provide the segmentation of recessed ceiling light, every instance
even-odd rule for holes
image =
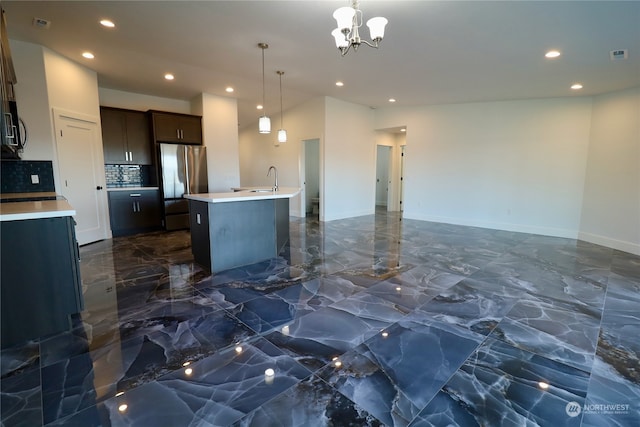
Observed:
[[[105,27],[110,28],[114,28],[115,26],[114,22],[111,22],[113,21],[106,19],[104,19],[100,21],[100,24]]]
[[[262,110],[263,108],[264,107],[260,104],[259,104],[255,107],[259,110]]]
[[[234,92],[234,88],[232,87],[228,87],[224,90],[228,93],[232,93]]]
[[[396,101],[396,99],[394,98],[390,98],[388,101],[388,102],[393,103],[397,102]]]
[[[546,52],[545,57],[550,59],[559,57],[562,54],[558,51],[556,50],[553,50]]]
[[[583,85],[579,83],[578,83],[571,85],[571,89],[576,90],[582,89],[583,87]]]
[[[82,53],[82,56],[87,59],[93,59],[96,57],[92,53],[87,51]]]
[[[344,85],[345,84],[341,81],[338,81],[334,84],[339,87],[343,87]]]
[[[164,78],[167,80],[174,80],[174,78],[175,78],[173,74],[168,73],[164,75]]]

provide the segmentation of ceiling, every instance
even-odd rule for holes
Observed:
[[[285,71],[282,82],[284,110],[312,98],[325,95],[374,108],[390,107],[389,98],[395,98],[394,107],[436,104],[551,97],[596,95],[640,85],[640,1],[388,1],[362,0],[360,6],[365,20],[381,14],[390,20],[379,50],[364,47],[341,58],[330,33],[336,27],[332,12],[349,1],[1,1],[6,14],[9,38],[40,44],[96,71],[100,87],[163,97],[188,100],[203,92],[238,99],[239,126],[254,125],[260,113],[255,109],[262,97],[262,54],[257,45],[260,41],[270,44],[265,53],[266,91],[266,113],[273,116],[279,112],[279,84],[277,70]],[[628,60],[610,61],[610,50],[629,49]],[[49,30],[32,26],[34,16],[51,22]],[[545,59],[544,53],[553,48],[563,52],[556,60]],[[115,29],[105,29],[97,23],[107,17],[116,23]],[[89,49],[96,57],[86,61],[80,54]],[[569,89],[577,81],[585,86],[580,92]],[[169,71],[176,76],[170,83],[162,77]],[[227,85],[235,88],[233,95],[225,92]],[[344,81],[344,87],[335,87],[336,80]],[[368,39],[366,26],[361,35]]]

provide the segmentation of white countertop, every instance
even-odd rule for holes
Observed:
[[[0,221],[9,221],[48,218],[70,216],[76,215],[76,212],[66,200],[45,200],[41,201],[9,202],[0,203]]]
[[[242,187],[243,191],[230,192],[226,193],[205,193],[185,195],[185,198],[193,200],[211,203],[234,202],[240,201],[261,200],[285,198],[291,198],[300,193],[300,188],[292,187],[281,187],[276,191],[271,191],[271,187]],[[260,191],[245,190],[244,188],[256,190],[262,190]]]

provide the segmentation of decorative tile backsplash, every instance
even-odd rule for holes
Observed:
[[[1,193],[19,193],[42,192],[55,192],[55,185],[53,171],[52,161],[5,160],[2,160],[0,169],[1,173]]]
[[[119,187],[132,187],[147,186],[151,185],[152,167],[144,165],[119,165],[105,164],[106,183],[108,188]]]

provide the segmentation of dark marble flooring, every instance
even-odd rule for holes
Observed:
[[[98,242],[81,248],[86,310],[74,319],[74,330],[1,351],[2,426],[433,426],[640,426],[640,257],[576,240],[400,219],[396,214],[380,214],[325,223],[292,218],[289,246],[281,258],[211,276],[192,262],[188,232],[157,233]]]

